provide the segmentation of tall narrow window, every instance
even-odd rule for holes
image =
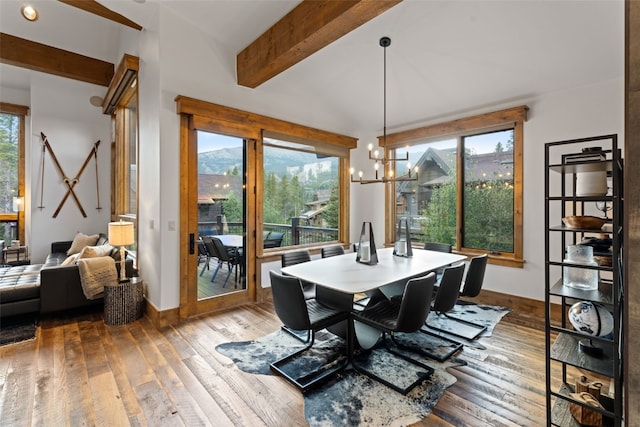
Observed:
[[[24,191],[25,141],[25,117],[28,113],[27,107],[4,103],[0,103],[0,230],[0,239],[7,244],[12,240],[20,240],[24,242],[25,235],[24,228],[24,210],[25,196]]]
[[[137,256],[138,229],[137,223],[138,167],[138,91],[137,91],[139,59],[125,54],[115,73],[104,100],[103,107],[103,112],[114,115],[114,143],[112,147],[112,167],[111,188],[112,192],[111,207],[111,214],[112,220],[122,220],[134,223],[134,231],[135,243],[127,248],[134,260]]]

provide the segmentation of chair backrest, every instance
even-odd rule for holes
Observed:
[[[452,245],[444,243],[436,242],[427,242],[424,246],[424,250],[429,250],[441,252],[451,253],[452,251]]]
[[[480,293],[483,283],[488,257],[487,253],[471,258],[466,274],[462,291],[460,295],[468,297],[475,297]]]
[[[216,257],[225,262],[229,262],[230,261],[230,257],[224,245],[219,238],[215,237],[211,237],[211,239],[217,253]]]
[[[429,313],[432,299],[433,289],[436,278],[435,272],[432,272],[427,275],[408,280],[402,298],[397,320],[396,332],[415,332],[423,326]]]
[[[310,254],[307,250],[299,250],[297,251],[283,253],[281,259],[281,263],[282,267],[285,267],[301,263],[311,261]]]
[[[205,244],[203,240],[202,242],[198,243],[198,254],[200,255],[207,256],[211,256],[208,252]]]
[[[218,252],[211,236],[203,236],[202,238],[206,251],[209,255],[210,257],[215,258],[220,258]]]
[[[432,309],[434,312],[441,313],[445,313],[451,310],[455,305],[457,301],[462,283],[465,266],[464,262],[459,264],[445,268],[436,294]]]
[[[323,247],[321,250],[321,254],[322,258],[325,258],[333,256],[343,255],[345,253],[344,248],[343,246],[339,245],[333,245],[335,246]]]
[[[272,270],[270,273],[270,279],[274,306],[276,313],[284,325],[295,330],[310,330],[310,319],[301,284],[299,279],[294,277],[282,275]]]
[[[285,234],[281,232],[272,231],[270,232],[265,232],[263,239],[263,248],[273,248],[281,246],[284,235]]]

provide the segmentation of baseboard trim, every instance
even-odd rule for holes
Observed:
[[[518,325],[544,330],[545,326],[545,318],[544,301],[487,290],[482,290],[480,294],[474,298],[466,298],[462,297],[461,299],[483,304],[504,306],[509,308],[513,311],[503,319],[506,321]],[[171,325],[180,323],[180,311],[178,307],[165,310],[158,310],[154,304],[145,299],[146,305],[146,309],[145,314],[155,327],[162,328]],[[258,303],[267,301],[272,298],[271,291],[271,287],[259,288],[256,297]],[[553,321],[559,321],[561,315],[560,304],[551,304],[551,313]]]
[[[156,306],[152,303],[149,300],[145,299],[146,305],[145,315],[151,322],[156,328],[163,328],[167,326],[172,325],[179,323],[180,319],[179,307],[165,310],[158,310]]]

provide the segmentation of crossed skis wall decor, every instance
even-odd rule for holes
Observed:
[[[45,134],[41,132],[41,137],[43,145],[43,149],[42,154],[43,156],[41,174],[42,172],[41,183],[41,202],[39,208],[42,209],[42,195],[44,191],[44,161],[45,149],[48,151],[58,172],[62,178],[63,183],[67,187],[67,191],[58,205],[52,217],[56,218],[70,195],[73,198],[82,215],[86,218],[87,215],[79,199],[74,190],[74,188],[79,181],[81,176],[92,158],[95,158],[96,168],[96,183],[97,199],[98,205],[96,209],[101,210],[99,194],[97,154],[100,141],[95,142],[95,143],[75,177],[69,178],[65,173],[52,148]]]

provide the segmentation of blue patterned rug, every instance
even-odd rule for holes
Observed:
[[[411,357],[420,361],[434,369],[434,374],[405,396],[355,371],[345,371],[330,381],[304,394],[304,407],[305,417],[310,426],[355,426],[359,425],[398,426],[417,422],[429,415],[446,389],[456,382],[455,377],[446,368],[465,365],[465,361],[455,355],[443,363],[411,353]],[[280,330],[253,341],[223,343],[215,347],[217,351],[233,360],[238,368],[248,373],[268,375],[272,373],[269,367],[270,363],[302,347],[302,343],[285,332]],[[345,341],[326,331],[320,331],[316,336],[315,344],[311,349],[287,365],[287,372],[295,377],[314,370],[344,353]],[[392,379],[392,383],[402,386],[409,384],[421,373],[420,369],[392,355],[382,347],[376,347],[361,360],[367,368],[377,370],[381,376]],[[460,307],[461,311],[476,311],[477,316],[467,313],[466,318],[487,323],[488,329],[483,336],[489,336],[495,325],[509,310],[502,307],[481,306],[477,307]],[[441,346],[444,352],[448,344],[430,335],[419,333],[415,334],[404,334],[399,339],[414,339],[419,345],[434,348]],[[482,359],[483,346],[477,342],[471,343],[465,342],[463,355]]]

